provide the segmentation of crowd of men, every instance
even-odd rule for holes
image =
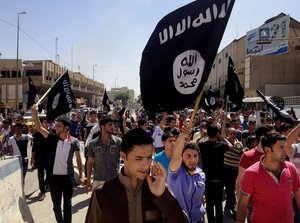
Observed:
[[[271,118],[267,111],[260,112],[250,110],[237,113],[227,113],[222,110],[208,113],[200,109],[197,113],[194,120],[190,120],[191,114],[185,110],[171,113],[148,114],[142,110],[131,112],[124,108],[110,113],[90,111],[86,113],[77,111],[71,113],[70,118],[60,117],[52,123],[47,123],[46,119],[38,117],[37,106],[34,105],[31,110],[35,128],[28,128],[22,121],[22,117],[18,115],[1,120],[0,143],[1,153],[19,155],[23,170],[23,179],[25,178],[28,165],[37,168],[40,191],[39,201],[43,201],[47,191],[50,191],[56,222],[72,222],[72,194],[77,184],[85,184],[87,193],[92,192],[90,204],[86,216],[86,222],[185,222],[200,223],[205,221],[205,214],[209,223],[223,222],[224,211],[230,213],[233,220],[239,223],[244,223],[246,218],[248,222],[281,222],[285,223],[300,222],[300,184],[299,180],[300,166],[300,124],[296,123],[292,125],[282,122],[279,117]],[[73,155],[75,155],[79,174],[75,182],[73,163]],[[80,153],[80,141],[83,141],[85,162],[83,166]],[[27,153],[30,143],[32,144],[32,155],[29,163]],[[60,205],[63,197],[63,213]],[[223,210],[224,193],[226,202]]]

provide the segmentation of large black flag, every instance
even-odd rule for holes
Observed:
[[[53,120],[57,117],[63,114],[68,113],[74,106],[75,108],[75,97],[71,89],[70,81],[68,73],[68,71],[66,71],[52,87],[48,94],[47,111],[47,121],[49,122]]]
[[[39,100],[38,97],[36,88],[31,78],[29,76],[28,78],[29,87],[28,98],[28,108],[29,108]]]
[[[231,58],[232,57],[229,57],[228,66],[228,75],[227,80],[225,84],[225,88],[224,95],[226,101],[226,96],[230,96],[228,98],[228,107],[229,107],[231,111],[237,111],[241,109],[242,107],[243,100],[244,96],[244,90],[242,86],[237,73],[233,62]]]
[[[110,105],[111,103],[108,97],[108,95],[106,90],[105,88],[104,95],[102,101],[102,103],[104,107],[109,113],[110,109]]]
[[[267,98],[258,90],[257,91],[258,95],[264,100],[267,105],[281,121],[286,123],[294,125],[296,120],[289,114],[283,109],[281,109],[271,100]]]
[[[207,80],[209,74],[227,23],[233,7],[235,0],[197,0],[178,9],[165,16],[157,25],[148,42],[143,52],[140,68],[140,83],[142,100],[145,109],[151,112],[181,110],[191,104],[198,96]]]

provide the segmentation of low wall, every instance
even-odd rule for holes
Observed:
[[[18,223],[27,222],[31,223],[34,222],[24,196],[22,184],[22,172],[20,163],[19,158],[15,157],[6,157],[6,160],[0,160],[0,223]]]

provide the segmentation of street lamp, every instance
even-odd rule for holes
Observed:
[[[94,106],[96,102],[95,86],[95,79],[94,75],[95,71],[95,66],[96,68],[97,64],[94,64],[93,67],[93,87],[94,101]]]
[[[17,67],[16,78],[16,95],[15,97],[16,101],[16,110],[18,110],[18,79],[19,65],[18,61],[19,59],[19,28],[20,30],[19,23],[19,18],[21,14],[26,14],[26,13],[24,10],[23,12],[19,12],[18,14],[17,27],[17,60],[16,58],[17,62],[17,66],[16,69]]]

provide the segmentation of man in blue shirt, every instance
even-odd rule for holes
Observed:
[[[186,139],[191,135],[192,129],[189,127],[182,127],[182,133],[175,143],[175,147],[173,152],[171,161],[169,165],[169,170],[167,182],[168,185],[173,192],[180,205],[184,209],[188,216],[189,222],[194,223],[202,223],[205,212],[202,200],[205,188],[205,175],[203,171],[197,166],[199,158],[199,148],[197,144],[193,142],[186,143]]]
[[[175,142],[175,138],[173,134],[170,132],[165,132],[162,137],[162,141],[164,145],[164,150],[155,155],[154,160],[154,162],[159,162],[162,164],[168,174],[169,166],[169,164],[171,160],[172,150],[173,152]]]

